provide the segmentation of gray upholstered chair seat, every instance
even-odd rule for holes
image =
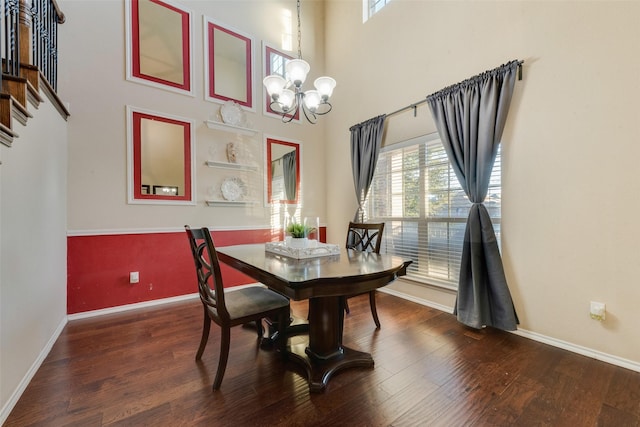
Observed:
[[[244,289],[225,291],[225,303],[231,322],[237,324],[238,322],[243,323],[243,319],[256,313],[269,311],[284,307],[289,305],[289,300],[283,296],[263,287],[257,286],[251,286]]]

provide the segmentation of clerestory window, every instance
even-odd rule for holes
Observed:
[[[365,22],[389,3],[392,0],[363,0],[363,22]]]

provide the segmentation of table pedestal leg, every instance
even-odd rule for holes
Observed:
[[[344,297],[324,297],[309,299],[309,344],[292,344],[288,346],[290,360],[299,364],[306,370],[310,392],[323,392],[331,376],[339,370],[351,367],[373,367],[374,361],[370,354],[347,348],[342,345],[342,338],[344,315]]]

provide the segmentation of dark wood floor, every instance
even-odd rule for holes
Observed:
[[[244,328],[233,328],[229,363],[221,389],[213,394],[211,387],[217,364],[219,329],[213,329],[202,363],[193,361],[201,330],[201,306],[198,300],[69,323],[6,422],[5,426],[100,426],[104,425],[155,426],[207,425],[212,426],[326,426],[469,426],[640,426],[640,374],[493,329],[478,331],[461,326],[451,315],[378,292],[378,308],[383,329],[376,331],[369,311],[366,296],[350,300],[351,312],[345,322],[345,345],[373,353],[375,369],[350,369],[334,376],[324,394],[310,394],[305,380],[289,369],[274,351],[257,349],[255,332]],[[293,303],[294,313],[306,315],[306,303]]]

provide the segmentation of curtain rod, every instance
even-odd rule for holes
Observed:
[[[417,115],[417,106],[426,102],[427,102],[427,98],[417,102],[387,114],[387,117],[398,114],[407,110],[412,109],[414,110],[414,117],[418,116]]]
[[[422,100],[414,103],[387,114],[385,115],[388,117],[395,115],[410,109],[413,109],[414,113],[414,117],[417,117],[417,106],[418,106],[426,102],[427,102],[427,98]],[[522,80],[522,64],[525,62],[522,60],[517,62],[519,63],[517,65],[518,69],[518,80]]]

